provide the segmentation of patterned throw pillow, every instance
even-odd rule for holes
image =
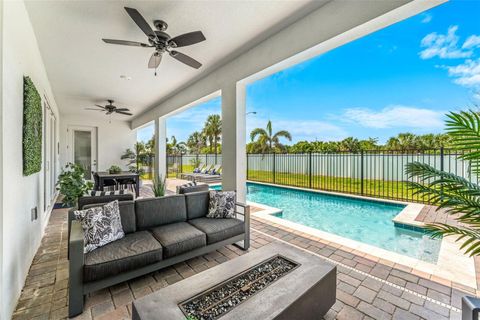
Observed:
[[[176,193],[179,194],[181,189],[184,188],[186,188],[191,187],[196,185],[196,183],[194,182],[188,182],[188,183],[178,186],[176,186]]]
[[[84,253],[87,253],[114,241],[124,237],[124,233],[121,221],[118,200],[116,200],[101,207],[94,207],[87,209],[74,211],[75,218],[80,221],[84,232]]]
[[[208,213],[206,217],[209,218],[236,218],[235,207],[235,203],[236,193],[233,191],[217,191],[211,190],[209,193],[209,208]]]

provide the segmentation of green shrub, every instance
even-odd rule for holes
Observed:
[[[85,180],[84,169],[79,165],[71,163],[68,163],[61,173],[58,178],[57,186],[57,190],[64,196],[62,201],[64,206],[70,206],[68,207],[76,206],[78,198],[86,194],[89,190],[93,189],[93,183]]]
[[[26,176],[33,174],[41,170],[42,160],[42,111],[41,98],[33,83],[29,77],[24,77],[24,95],[23,118],[23,174]]]
[[[119,166],[115,165],[112,165],[108,170],[109,173],[112,174],[117,174],[122,172],[122,170]]]
[[[164,177],[163,179],[161,175],[160,176],[159,178],[154,178],[153,181],[152,190],[156,198],[157,197],[161,197],[165,195],[166,185],[166,180]]]

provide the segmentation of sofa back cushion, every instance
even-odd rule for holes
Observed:
[[[137,227],[138,230],[145,230],[154,227],[177,222],[183,222],[187,220],[185,197],[184,195],[173,195],[169,196],[145,199],[140,199],[135,201],[135,207]]]
[[[209,189],[209,188],[208,184],[196,184],[198,185],[193,185],[187,186],[185,185],[177,187],[178,189],[177,193],[180,194],[185,194],[195,192],[204,191],[208,191]]]
[[[187,219],[190,220],[198,218],[204,217],[208,214],[209,200],[209,190],[205,191],[189,193],[185,194],[186,203],[187,211]]]
[[[78,209],[81,210],[85,209],[85,206],[93,204],[104,204],[117,200],[120,202],[125,201],[129,201],[134,200],[134,195],[129,193],[125,194],[106,195],[94,196],[83,196],[78,198]]]
[[[136,222],[135,209],[135,205],[134,201],[120,201],[118,202],[120,213],[122,226],[125,234],[136,232]],[[96,203],[97,204],[91,204],[83,206],[83,209],[87,209],[93,207],[105,205],[105,203],[100,204]]]

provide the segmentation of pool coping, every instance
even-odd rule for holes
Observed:
[[[264,210],[251,213],[252,215],[261,219],[274,223],[283,227],[304,233],[354,250],[399,264],[408,266],[421,272],[467,286],[476,290],[477,286],[474,259],[462,254],[460,248],[462,241],[456,242],[450,237],[443,237],[441,244],[438,259],[436,264],[430,263],[360,242],[280,218],[273,216],[283,211],[283,210],[255,202],[247,201],[247,203]],[[282,186],[265,183],[252,182],[260,184],[267,185],[289,189],[294,189],[325,194],[335,195],[387,203],[394,203],[408,205],[393,220],[397,220],[397,223],[420,227],[425,225],[421,222],[414,220],[420,212],[424,205],[397,201],[393,200],[376,199],[368,197],[324,191],[320,191],[302,188]]]

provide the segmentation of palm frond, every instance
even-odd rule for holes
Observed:
[[[256,128],[252,130],[250,135],[251,141],[254,141],[257,136],[268,136],[267,131],[266,133],[265,129],[260,128]]]
[[[461,245],[460,249],[465,250],[465,254],[469,254],[471,256],[478,255],[480,252],[480,232],[477,230],[457,226],[453,226],[445,224],[430,224],[426,226],[426,230],[432,237],[436,238],[440,237],[455,236],[457,237],[456,242],[460,241],[465,239],[465,242]]]
[[[459,157],[462,159],[471,161],[472,170],[476,173],[480,173],[480,116],[478,112],[471,110],[466,111],[462,111],[458,113],[452,112],[447,115],[448,119],[446,122],[446,129],[452,138],[452,144],[456,149],[464,151],[465,153]]]

